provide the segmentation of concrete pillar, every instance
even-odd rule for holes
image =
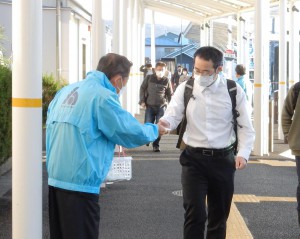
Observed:
[[[152,15],[151,22],[151,63],[154,68],[156,62],[155,45],[155,15],[154,11],[151,11],[151,17]]]
[[[268,137],[269,139],[268,130],[268,119],[269,107],[268,102],[269,72],[269,38],[268,40],[269,29],[268,25],[269,19],[268,9],[269,9],[269,0],[256,0],[255,3],[255,63],[254,71],[255,73],[254,80],[254,126],[256,133],[256,139],[254,145],[254,154],[261,156],[268,153]]]
[[[299,24],[299,6],[296,5],[300,2],[293,1],[291,2],[290,3],[290,11],[289,11],[291,15],[290,30],[289,29],[290,35],[290,51],[289,57],[290,55],[289,66],[290,67],[289,74],[289,88],[295,83],[299,81],[299,32],[300,28],[298,22]]]
[[[209,29],[210,27],[208,22],[205,23],[205,29],[204,27],[205,35],[204,33],[205,39],[205,45],[208,46],[210,42],[209,39],[210,35],[209,37],[210,32]]]
[[[128,19],[128,0],[123,0],[123,7],[121,8],[122,12],[122,28],[123,32],[122,49],[122,53],[123,55],[128,57],[128,36],[127,38],[128,30],[128,23],[127,25]]]
[[[113,42],[112,51],[115,53],[120,54],[120,44],[121,40],[120,27],[120,0],[113,0]]]
[[[13,57],[12,100],[12,179],[12,229],[13,239],[38,239],[42,238],[42,1],[36,0],[29,0],[25,1],[12,1],[12,39]]]
[[[278,139],[284,139],[284,138],[281,125],[281,115],[282,109],[287,92],[286,86],[287,78],[287,0],[280,0],[279,8],[280,20],[280,29],[279,50],[279,84],[278,111]]]
[[[106,30],[104,21],[102,15],[102,9],[103,5],[102,0],[93,0],[92,3],[93,4],[92,11],[92,49],[91,53],[92,57],[92,69],[96,69],[100,58],[104,55],[106,54]]]
[[[213,20],[210,20],[209,25],[210,25],[209,32],[209,45],[212,46],[213,46],[213,39],[214,35],[213,37],[213,31],[214,27]]]
[[[227,35],[228,39],[227,44],[227,49],[233,50],[232,37],[232,16],[228,16],[228,31]],[[234,75],[233,68],[233,61],[226,61],[225,64],[226,71],[227,75],[230,79],[234,79],[235,73]]]
[[[56,79],[58,82],[61,78],[62,67],[61,66],[61,0],[56,0]]]
[[[245,64],[245,27],[245,19],[242,17],[241,13],[238,13],[237,16],[237,64]]]
[[[202,23],[200,25],[200,47],[204,46],[206,45],[205,36],[205,25],[206,24]]]

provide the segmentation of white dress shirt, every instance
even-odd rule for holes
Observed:
[[[235,142],[235,135],[232,122],[233,120],[231,99],[228,92],[226,79],[219,76],[211,86],[207,87],[200,86],[197,82],[194,82],[193,92],[193,96],[189,101],[186,112],[187,120],[187,126],[186,131],[183,136],[183,141],[188,145],[194,147],[198,147],[218,149],[226,148]],[[255,133],[251,121],[251,107],[246,99],[245,93],[237,83],[236,108],[240,115],[237,119],[238,123],[241,127],[238,126],[238,155],[248,160],[255,137]],[[171,130],[175,129],[181,121],[184,113],[184,92],[186,81],[178,86],[168,106],[164,115],[161,120],[169,122]]]

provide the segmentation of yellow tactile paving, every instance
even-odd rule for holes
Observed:
[[[230,214],[227,223],[227,229],[226,238],[229,239],[252,239],[253,237],[246,224],[234,203],[232,203],[231,208]]]
[[[266,164],[271,166],[282,167],[291,167],[296,166],[295,162],[287,160],[288,161],[274,160],[268,160],[260,159],[256,161],[251,161],[251,160],[247,163],[254,164]]]
[[[278,197],[260,196],[251,195],[241,194],[235,194],[233,197],[233,202],[250,203],[259,203],[264,201],[275,202],[296,202],[296,197]]]
[[[234,194],[229,217],[227,223],[227,234],[226,238],[229,239],[254,239],[244,220],[242,216],[238,210],[235,204],[236,202],[241,203],[249,203],[272,202],[296,202],[296,198],[294,197],[277,197],[259,196],[248,194]],[[178,190],[171,193],[173,193],[173,195],[182,197],[182,190]]]
[[[233,197],[233,202],[242,202],[255,203],[259,203],[259,202],[258,198],[254,195],[250,195],[238,194],[234,194]]]

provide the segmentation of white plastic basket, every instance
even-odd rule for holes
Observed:
[[[132,162],[132,157],[114,157],[109,171],[108,173],[105,181],[115,181],[130,180],[132,177],[132,167],[131,160]]]

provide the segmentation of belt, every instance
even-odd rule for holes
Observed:
[[[220,149],[204,148],[198,147],[194,147],[187,145],[186,148],[188,150],[190,150],[194,152],[202,154],[204,156],[208,156],[213,157],[211,156],[223,155],[223,154],[228,152],[234,149],[234,145],[231,145],[225,148]]]

